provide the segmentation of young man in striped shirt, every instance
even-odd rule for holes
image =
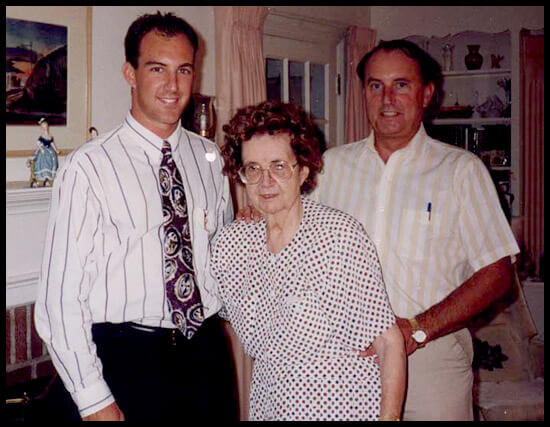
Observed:
[[[499,203],[497,193],[487,170],[480,159],[468,151],[434,140],[427,135],[422,122],[424,114],[439,93],[440,69],[436,61],[414,44],[403,40],[383,42],[365,56],[356,69],[363,83],[369,123],[373,129],[367,139],[328,150],[324,155],[325,170],[312,197],[320,202],[347,212],[361,221],[377,248],[390,301],[406,343],[408,358],[408,387],[403,420],[473,420],[472,388],[473,384],[472,362],[473,345],[465,324],[509,291],[512,276],[511,257],[520,251]]]
[[[233,218],[228,179],[223,176],[221,156],[214,143],[181,127],[180,118],[191,96],[198,40],[195,31],[183,20],[173,15],[160,13],[139,17],[130,27],[125,39],[126,57],[122,72],[131,89],[131,109],[123,123],[115,129],[93,139],[71,153],[60,170],[54,185],[35,318],[37,330],[45,342],[57,371],[84,420],[195,421],[236,420],[232,363],[226,339],[216,314],[221,305],[214,291],[215,281],[209,271],[210,243],[222,226]],[[198,317],[204,320],[192,338],[177,330],[165,287],[165,274],[170,272],[165,262],[165,216],[161,184],[168,145],[179,174],[170,185],[185,195],[185,201],[173,191],[174,204],[185,211],[186,223],[178,235],[190,235],[190,247],[180,256],[191,272],[185,274],[185,284],[194,282],[193,293],[199,292],[202,308]],[[180,299],[185,297],[183,284]]]

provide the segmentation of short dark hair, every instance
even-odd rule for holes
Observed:
[[[366,66],[371,57],[377,52],[381,50],[387,52],[399,50],[418,64],[424,86],[428,85],[430,82],[434,83],[435,88],[433,97],[425,112],[425,116],[431,116],[436,115],[443,99],[443,91],[442,86],[443,78],[440,64],[428,53],[413,42],[403,39],[396,39],[398,40],[382,41],[374,48],[365,54],[357,66],[356,70],[357,74],[361,81],[363,86],[365,85],[365,74]]]
[[[278,134],[287,134],[290,138],[290,144],[298,163],[302,167],[306,165],[309,169],[309,174],[300,189],[302,194],[309,194],[317,185],[317,174],[323,169],[322,150],[324,139],[320,130],[306,112],[298,106],[286,103],[274,103],[266,101],[254,106],[245,107],[238,110],[229,123],[223,126],[223,130],[226,134],[224,144],[221,149],[225,162],[224,173],[234,180],[238,180],[238,171],[242,166],[242,144],[256,135],[263,134],[273,135]]]
[[[145,35],[152,31],[156,31],[161,34],[168,37],[172,37],[179,34],[185,35],[193,47],[195,55],[198,48],[198,37],[194,29],[184,20],[169,12],[163,15],[159,10],[156,14],[145,14],[137,18],[130,26],[125,37],[125,58],[136,70],[138,66],[139,50],[141,42]]]

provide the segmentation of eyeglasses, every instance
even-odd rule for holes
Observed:
[[[240,168],[238,172],[241,181],[245,184],[256,184],[261,180],[264,171],[268,171],[268,172],[272,178],[280,182],[288,180],[292,175],[295,168],[298,164],[290,165],[285,161],[275,161],[271,162],[268,168],[264,169],[255,163],[251,163]]]

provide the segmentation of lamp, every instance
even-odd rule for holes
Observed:
[[[192,130],[200,135],[213,140],[215,136],[216,126],[216,115],[214,105],[215,97],[197,93],[192,95],[193,105]]]

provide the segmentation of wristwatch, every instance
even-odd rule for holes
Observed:
[[[413,339],[417,344],[417,347],[420,348],[424,346],[426,344],[427,336],[426,332],[421,328],[418,322],[414,316],[413,318],[407,319],[411,327],[413,333],[411,335]]]

